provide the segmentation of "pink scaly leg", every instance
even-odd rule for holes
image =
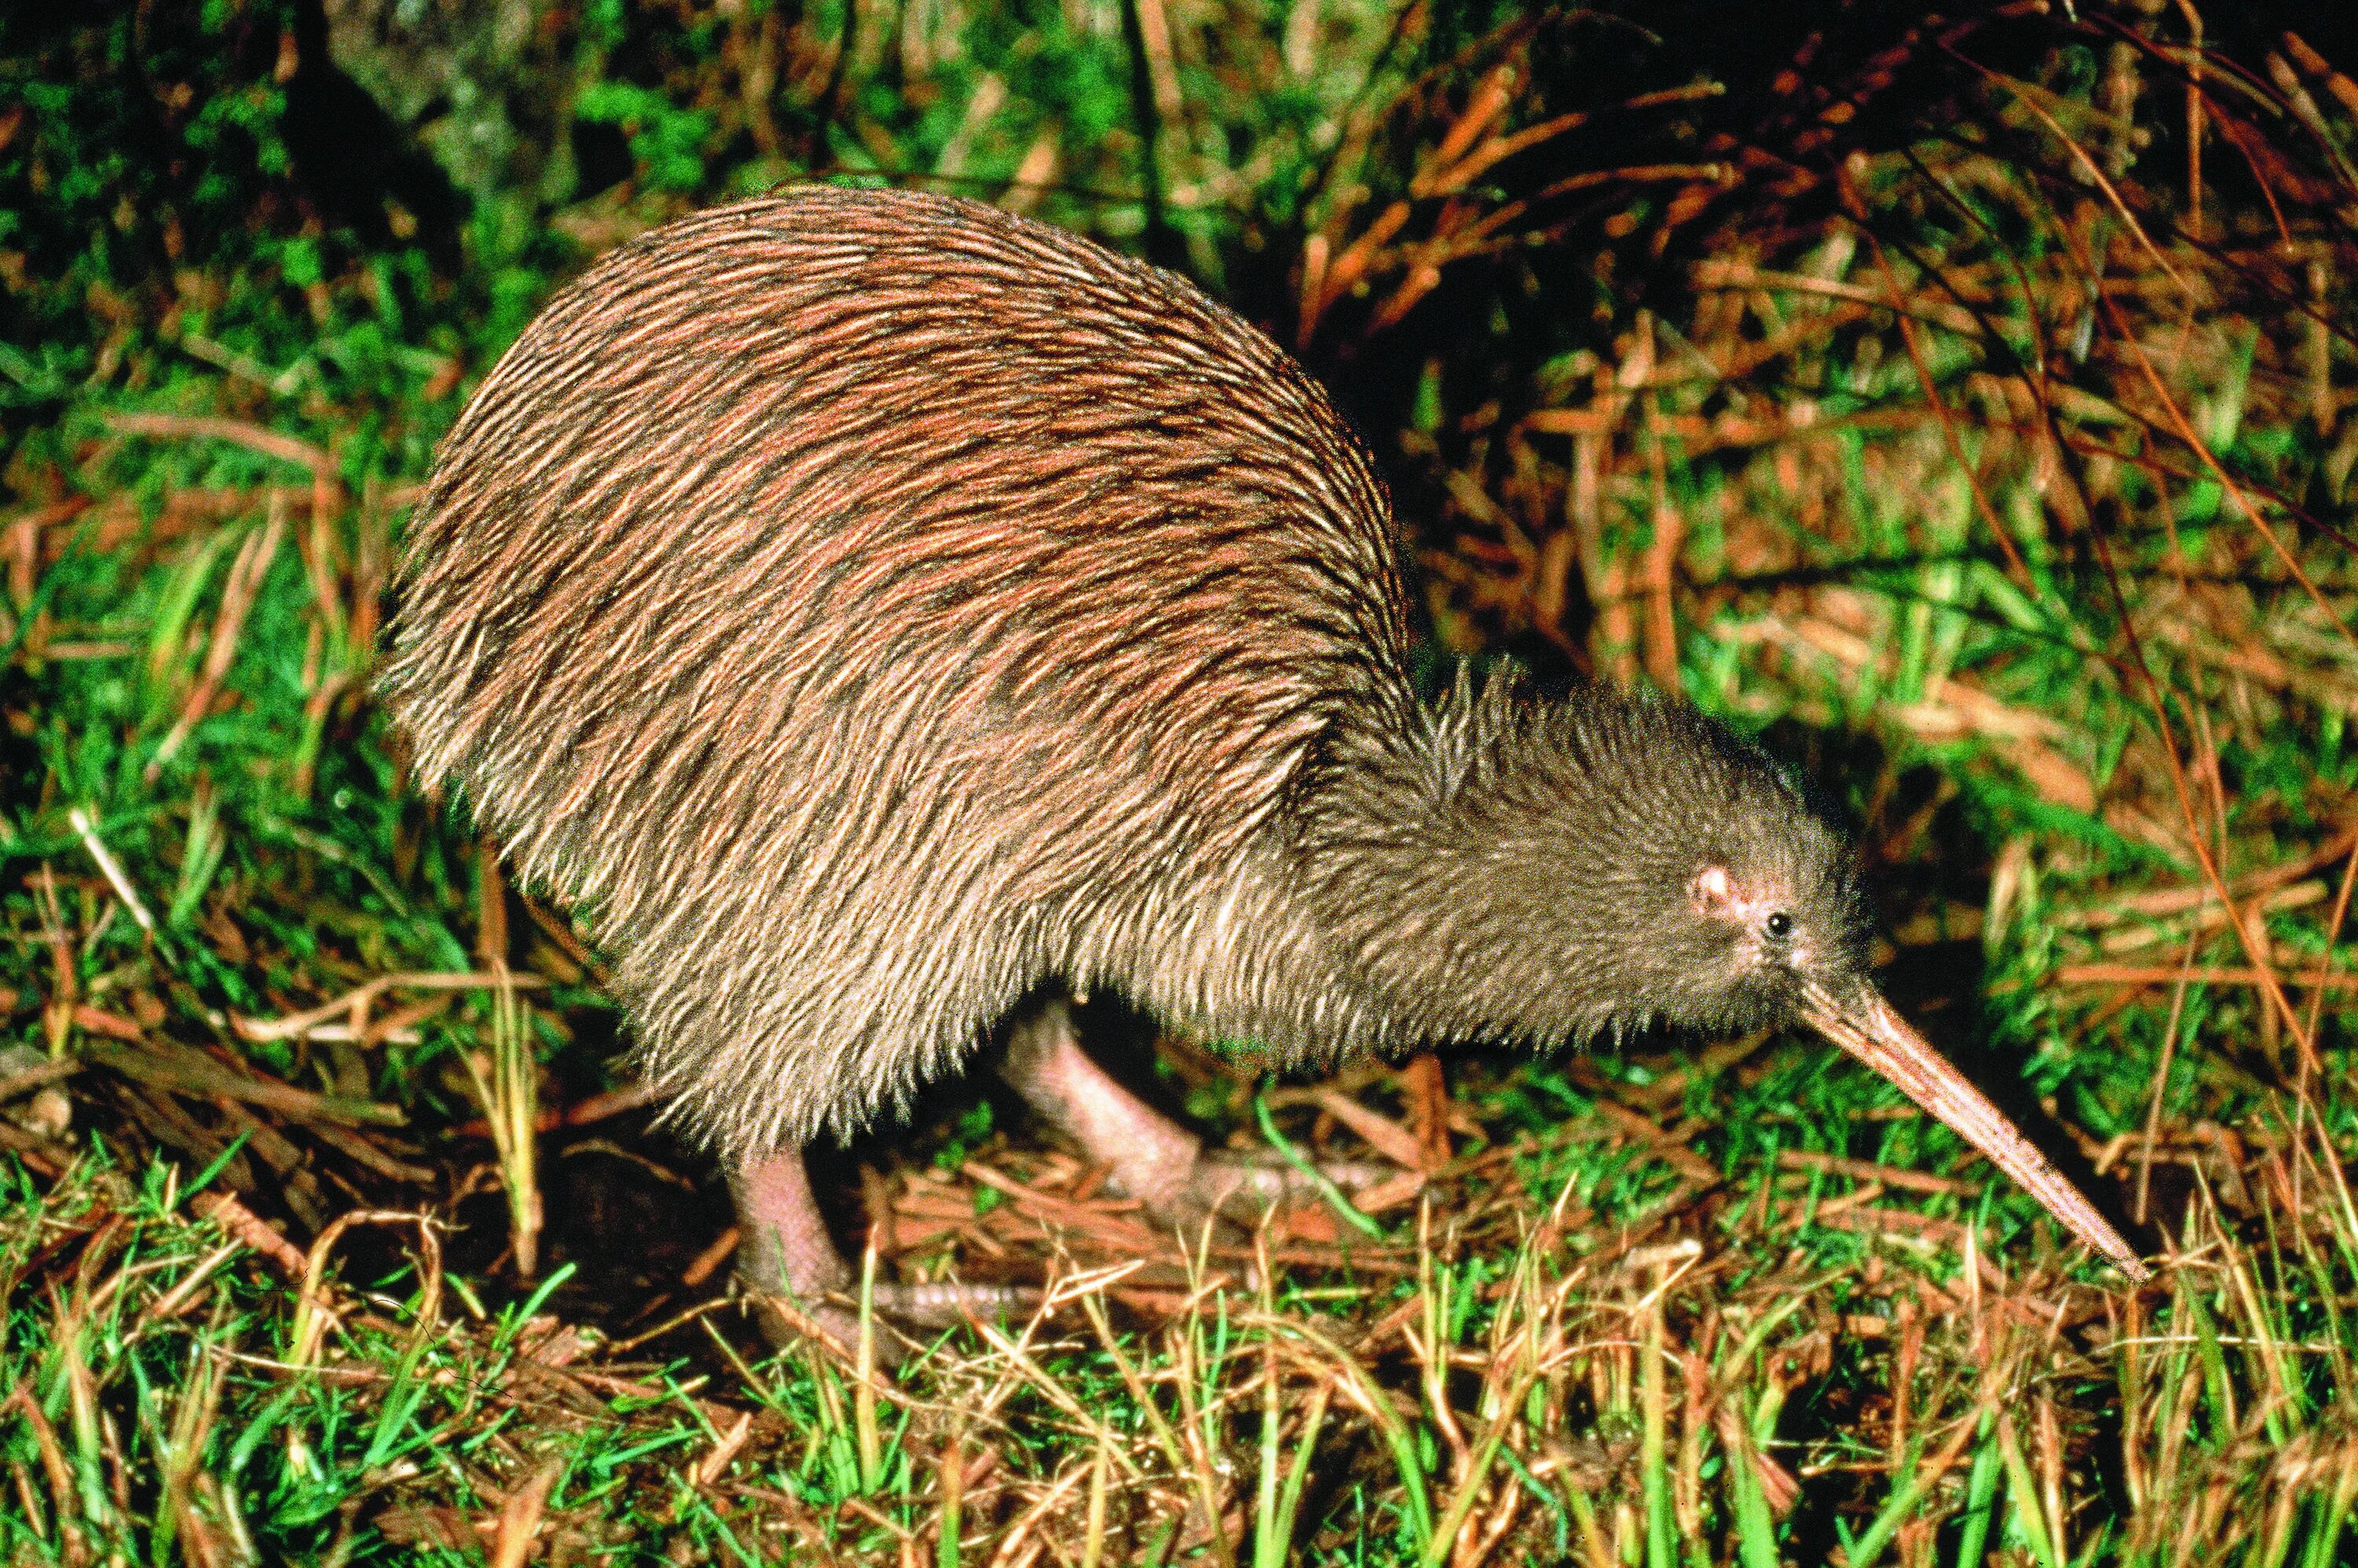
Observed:
[[[784,1298],[802,1314],[847,1346],[857,1344],[856,1276],[829,1237],[813,1194],[799,1150],[738,1161],[730,1182],[743,1236],[738,1260],[739,1273],[759,1296]],[[879,1281],[872,1294],[879,1315],[916,1328],[940,1328],[967,1318],[1029,1311],[1038,1302],[1037,1291],[952,1281],[915,1285]],[[781,1346],[798,1336],[784,1314],[764,1311],[758,1314],[766,1336]],[[881,1360],[898,1359],[889,1336],[878,1342]]]
[[[833,1244],[817,1205],[800,1151],[741,1161],[735,1168],[731,1185],[744,1236],[738,1264],[750,1281],[762,1288],[815,1303],[829,1294],[843,1292],[852,1285],[852,1271]]]
[[[997,1065],[1001,1075],[1040,1116],[1075,1140],[1092,1159],[1111,1168],[1113,1183],[1127,1195],[1140,1200],[1158,1214],[1176,1215],[1184,1206],[1203,1147],[1200,1140],[1143,1103],[1102,1070],[1078,1045],[1067,1003],[1050,1000],[1016,1026]]]
[[[1271,1206],[1310,1197],[1316,1190],[1289,1165],[1228,1151],[1206,1151],[1199,1139],[1146,1105],[1099,1067],[1079,1046],[1067,1003],[1051,1000],[1014,1028],[997,1069],[1035,1111],[1075,1141],[1091,1159],[1110,1168],[1112,1185],[1193,1239],[1215,1215],[1249,1223]],[[1323,1165],[1321,1170],[1346,1190],[1372,1184],[1391,1173],[1386,1167],[1352,1163]]]

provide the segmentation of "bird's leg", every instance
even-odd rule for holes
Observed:
[[[1184,1207],[1202,1150],[1201,1141],[1136,1098],[1100,1068],[1078,1045],[1067,1004],[1052,999],[1016,1026],[997,1065],[1001,1075],[1037,1113],[1077,1141],[1091,1159],[1110,1167],[1112,1183],[1126,1195],[1139,1199],[1157,1214],[1174,1214]]]
[[[832,1241],[813,1195],[801,1152],[791,1151],[740,1161],[732,1173],[731,1190],[739,1214],[742,1237],[738,1260],[739,1270],[754,1287],[813,1304],[849,1288],[853,1272]]]
[[[1079,1047],[1067,1004],[1057,999],[1043,1005],[1012,1031],[997,1069],[1034,1110],[1078,1142],[1089,1158],[1109,1168],[1111,1184],[1122,1194],[1141,1200],[1155,1217],[1196,1234],[1206,1218],[1220,1216],[1249,1222],[1271,1206],[1314,1196],[1318,1188],[1291,1166],[1227,1151],[1206,1151],[1201,1140],[1152,1108],[1107,1074]],[[1346,1190],[1371,1184],[1391,1173],[1387,1168],[1343,1162],[1321,1166],[1322,1173]]]
[[[814,1197],[801,1151],[789,1150],[737,1161],[730,1182],[742,1231],[737,1269],[758,1300],[784,1298],[801,1314],[848,1346],[858,1343],[855,1273],[833,1243]],[[955,1281],[916,1284],[878,1281],[871,1291],[876,1312],[882,1316],[914,1328],[939,1328],[973,1317],[1029,1311],[1037,1304],[1038,1292],[1030,1289]],[[757,1314],[766,1336],[782,1346],[798,1337],[795,1325],[782,1314],[763,1309]],[[882,1360],[897,1360],[897,1354],[884,1353]]]

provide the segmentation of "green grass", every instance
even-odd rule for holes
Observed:
[[[294,175],[271,5],[0,31],[0,1548],[13,1562],[552,1561],[1429,1564],[2340,1563],[2358,1491],[2350,893],[2358,781],[2352,528],[2351,90],[2291,46],[2203,75],[2200,223],[2182,68],[2110,23],[1974,15],[1952,49],[1837,29],[1795,90],[1765,86],[1790,52],[1717,59],[1576,12],[1260,12],[1168,5],[1136,79],[1121,7],[926,9],[860,33],[826,111],[839,7],[563,11],[559,56],[623,158],[612,187],[481,191],[456,265],[325,214]],[[882,1271],[1054,1281],[1055,1314],[952,1334],[903,1368],[765,1347],[721,1289],[726,1206],[711,1171],[621,1101],[599,959],[413,783],[367,692],[389,561],[436,435],[556,281],[614,238],[693,204],[812,168],[950,180],[1183,264],[1305,350],[1373,435],[1425,566],[1436,647],[1675,687],[1788,754],[1861,830],[1894,998],[2124,1217],[2162,1270],[2140,1291],[2078,1260],[2038,1209],[1870,1075],[1802,1041],[1636,1041],[1616,1054],[1348,1067],[1331,1099],[1220,1072],[1216,1043],[1163,1042],[1165,1086],[1215,1136],[1422,1163],[1426,1184],[1355,1227],[1314,1212],[1274,1220],[1252,1260],[1137,1249],[1075,1160],[976,1087],[951,1085],[823,1173]],[[740,90],[764,49],[781,83],[766,102]],[[1149,152],[1139,100],[1176,93]]]

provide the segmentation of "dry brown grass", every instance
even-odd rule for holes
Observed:
[[[1412,59],[1343,114],[1327,169],[1295,212],[1238,220],[1290,258],[1274,324],[1363,399],[1418,521],[1442,639],[1677,687],[1806,752],[1851,797],[1885,893],[1893,987],[1997,1085],[2028,1065],[2018,1108],[2159,1256],[2154,1284],[2115,1291],[1877,1085],[1768,1040],[1550,1064],[1426,1058],[1266,1094],[1283,1135],[1320,1154],[1391,1162],[1371,1237],[1323,1208],[1276,1216],[1250,1249],[1188,1253],[1035,1134],[952,1124],[919,1129],[934,1163],[863,1148],[855,1212],[883,1271],[1048,1281],[1054,1314],[957,1335],[891,1377],[859,1346],[765,1361],[721,1285],[731,1241],[708,1181],[596,1074],[599,962],[402,784],[362,696],[401,488],[357,485],[319,444],[239,416],[140,414],[106,422],[46,499],[5,518],[7,760],[45,771],[17,796],[0,1013],[32,1054],[0,1063],[15,1199],[0,1217],[2,1530],[24,1561],[650,1557],[866,1563],[2042,1563],[2337,1562],[2358,1487],[2346,918],[2358,861],[2347,725],[2358,690],[2350,548],[2358,86],[2292,36],[2245,58],[2190,50],[2183,8],[2006,6],[1826,42],[1731,101],[1710,81],[1581,82],[1563,69],[1576,15],[1538,11]],[[1219,167],[1187,70],[1247,88],[1293,70],[1293,34],[1211,38],[1217,8],[1138,5],[1166,199],[1179,216],[1248,202],[1266,171]],[[826,92],[836,46],[768,10],[742,21],[747,67]],[[1164,1060],[1196,1111],[1249,1137],[1251,1096],[1182,1044]],[[1500,299],[1575,316],[1603,297],[1583,347],[1465,329]],[[116,483],[138,443],[273,465]],[[1080,200],[1102,176],[1025,155],[1011,204]],[[946,81],[927,13],[864,41]],[[762,138],[761,98],[742,74],[699,86]],[[655,215],[615,200],[570,221],[630,225]]]

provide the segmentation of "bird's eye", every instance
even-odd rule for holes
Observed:
[[[1770,913],[1764,924],[1766,934],[1772,939],[1780,941],[1790,936],[1793,929],[1794,923],[1789,914],[1780,911]]]

